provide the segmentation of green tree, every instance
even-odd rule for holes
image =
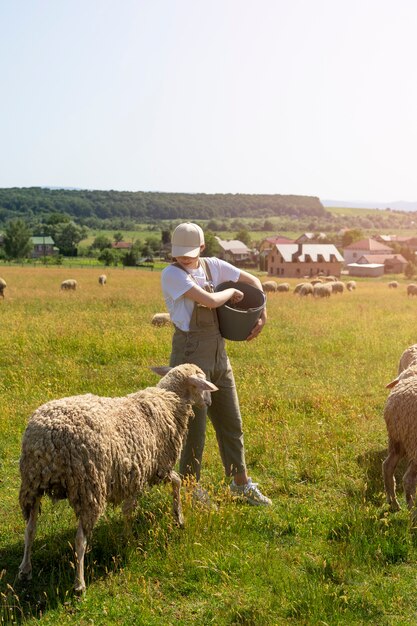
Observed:
[[[416,265],[413,262],[409,261],[406,266],[404,272],[404,274],[407,279],[411,279],[412,278],[416,275],[417,269]]]
[[[18,218],[10,221],[6,224],[4,238],[4,248],[7,257],[13,259],[20,259],[28,256],[32,248],[31,236],[31,232],[26,223],[22,219]]]
[[[205,238],[205,248],[202,256],[215,256],[219,253],[220,249],[219,245],[216,239],[214,234],[209,230],[204,232]]]
[[[251,238],[249,232],[244,229],[239,231],[236,235],[236,240],[240,241],[250,248],[251,245]]]
[[[115,233],[114,232],[113,238],[116,243],[123,241],[123,234],[119,231]]]
[[[102,262],[107,266],[113,265],[117,267],[119,259],[120,258],[118,252],[115,250],[107,248],[105,248],[101,253],[99,257],[98,256],[98,260]]]
[[[85,227],[78,225],[71,221],[71,222],[59,224],[55,232],[55,242],[62,254],[66,256],[77,256],[77,251],[76,247],[79,242],[86,237],[87,231]]]
[[[351,229],[344,232],[341,243],[343,248],[347,247],[347,246],[356,241],[358,241],[362,239],[364,235],[362,230],[358,228],[354,228],[356,229]]]
[[[101,234],[96,236],[91,245],[92,250],[93,249],[97,249],[101,251],[105,249],[106,248],[110,248],[112,247],[112,243],[110,239],[104,235],[102,234]]]

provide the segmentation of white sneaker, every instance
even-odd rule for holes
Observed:
[[[216,511],[218,510],[218,506],[214,503],[209,494],[207,490],[202,487],[197,483],[192,491],[192,498],[193,504],[201,507],[207,510]]]
[[[272,501],[269,498],[262,494],[258,487],[258,483],[253,483],[251,478],[248,478],[248,482],[243,485],[237,485],[233,480],[230,486],[230,491],[233,496],[240,498],[252,505],[259,505],[268,506],[272,505]]]

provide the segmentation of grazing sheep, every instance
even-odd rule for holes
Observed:
[[[320,283],[322,284],[316,284],[313,289],[313,293],[314,297],[316,297],[327,298],[331,296],[332,292],[332,286],[329,282],[329,284],[325,283]]]
[[[337,278],[335,276],[331,275],[327,276],[326,276],[322,279],[326,282],[336,282],[337,280]]]
[[[61,283],[60,288],[62,290],[76,290],[78,284],[76,280],[72,279],[68,279],[66,280],[65,280]]]
[[[417,510],[414,506],[417,480],[417,364],[414,362],[387,385],[391,392],[386,402],[384,413],[388,436],[388,455],[382,465],[384,484],[388,504],[396,511],[400,508],[396,495],[396,484],[394,475],[395,469],[400,459],[406,455],[409,463],[403,478],[404,490],[408,507],[410,509],[413,523],[417,523]]]
[[[344,283],[340,281],[335,281],[330,283],[333,293],[343,293],[344,291]]]
[[[104,286],[106,284],[107,280],[107,276],[104,274],[103,274],[99,276],[98,281],[100,285]]]
[[[271,292],[276,292],[277,290],[278,285],[276,281],[270,280],[272,281],[266,281],[263,283],[262,284],[262,288],[264,292],[264,293]]]
[[[391,288],[398,288],[399,284],[398,281],[391,281],[388,283],[388,287]]]
[[[407,286],[407,295],[410,296],[410,295],[412,296],[417,295],[417,284],[413,283],[412,283]]]
[[[346,288],[348,291],[352,291],[356,289],[356,282],[353,280],[351,280],[346,283]]]
[[[313,292],[314,288],[312,284],[308,283],[304,283],[301,287],[299,291],[300,298],[301,297],[307,296],[309,295],[313,295]]]
[[[279,283],[277,286],[277,291],[280,292],[288,292],[290,291],[290,287],[289,283]]]
[[[116,505],[123,502],[123,511],[126,515],[133,510],[137,496],[145,486],[170,481],[173,489],[173,512],[178,525],[183,525],[180,495],[181,480],[173,470],[178,458],[194,403],[198,406],[211,405],[210,392],[218,389],[206,379],[202,370],[196,365],[185,364],[172,368],[152,368],[163,377],[157,385],[123,397],[109,398],[88,394],[51,401],[38,408],[31,417],[23,437],[20,462],[21,484],[19,499],[26,525],[24,556],[19,568],[19,578],[31,578],[31,549],[35,534],[41,499],[45,493],[55,501],[67,498],[76,515],[78,522],[75,545],[76,559],[75,589],[79,592],[85,591],[84,560],[88,537],[108,503]]]
[[[320,284],[324,281],[320,278],[315,278],[317,279],[313,279],[310,281],[313,286],[317,284]]]
[[[171,321],[169,313],[162,312],[164,313],[157,313],[153,315],[151,322],[152,325],[160,327],[161,326],[170,325]]]
[[[4,290],[7,286],[6,281],[2,278],[0,278],[0,297],[1,295],[4,299]]]
[[[303,285],[307,283],[301,282],[303,283],[298,283],[295,287],[293,293],[298,295]]]
[[[398,369],[398,374],[399,374],[406,369],[412,365],[417,365],[417,344],[413,344],[405,350],[402,354],[400,358]]]

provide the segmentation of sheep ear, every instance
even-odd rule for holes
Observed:
[[[204,379],[197,376],[189,376],[188,378],[190,382],[200,389],[200,390],[212,392],[216,391],[219,389],[214,384],[209,381]]]
[[[150,369],[155,373],[162,377],[166,375],[172,368],[173,367],[165,366],[159,366],[157,367],[151,367]]]
[[[399,375],[398,377],[394,379],[389,383],[386,386],[386,388],[390,388],[390,389],[396,386],[400,379]]]

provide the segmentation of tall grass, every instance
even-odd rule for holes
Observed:
[[[382,282],[359,281],[357,291],[322,300],[302,299],[287,292],[268,296],[269,322],[259,339],[249,343],[229,342],[228,349],[237,381],[244,423],[249,474],[274,501],[270,510],[235,504],[228,495],[213,431],[209,426],[203,480],[220,505],[218,513],[193,509],[185,493],[186,530],[174,528],[170,513],[171,499],[168,487],[155,488],[142,496],[133,526],[124,526],[119,508],[109,509],[94,531],[86,562],[87,594],[81,601],[73,596],[75,519],[66,501],[54,506],[45,499],[33,553],[34,580],[24,584],[16,579],[22,554],[24,525],[18,505],[20,440],[29,414],[48,399],[86,392],[108,395],[123,395],[156,381],[149,367],[168,363],[171,329],[151,327],[152,314],[164,309],[158,272],[110,269],[106,287],[98,286],[99,269],[73,269],[70,275],[80,282],[77,292],[60,292],[59,283],[69,275],[67,268],[3,268],[2,273],[8,285],[4,301],[0,301],[0,624],[176,624],[255,625],[272,624],[416,624],[415,593],[417,566],[416,537],[409,524],[407,511],[389,514],[384,501],[380,464],[386,453],[386,435],[382,412],[387,393],[384,385],[394,376],[401,351],[416,340],[417,301],[407,297],[404,285],[392,291]]]

